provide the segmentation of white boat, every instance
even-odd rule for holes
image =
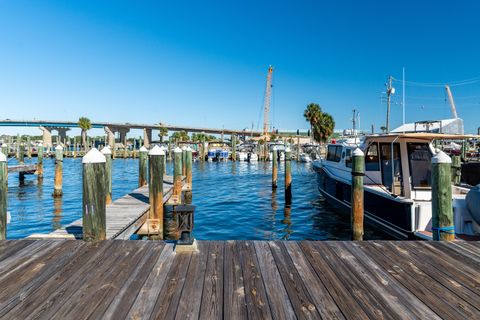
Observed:
[[[245,143],[238,146],[237,158],[239,161],[254,162],[258,161],[258,156],[255,151],[256,151],[256,145],[252,143]]]
[[[447,140],[471,138],[467,136],[427,133],[407,133],[403,134],[374,135],[365,137],[363,141],[345,141],[341,143],[328,145],[326,159],[316,160],[312,165],[318,176],[318,187],[323,196],[334,206],[349,212],[351,207],[351,180],[352,152],[358,147],[365,153],[364,200],[364,215],[367,220],[390,233],[393,237],[402,238],[419,238],[432,239],[432,222],[431,159],[437,152],[431,142],[436,139]],[[467,210],[466,196],[470,189],[452,185],[455,228],[456,236],[480,236],[480,205],[476,204],[476,209]]]
[[[311,155],[309,155],[305,153],[301,153],[300,156],[300,162],[306,162],[304,163],[312,162],[312,160],[310,156]]]

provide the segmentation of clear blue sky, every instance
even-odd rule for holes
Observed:
[[[76,119],[83,115],[98,121],[164,123],[243,129],[259,122],[268,64],[274,65],[273,122],[277,128],[290,129],[307,128],[302,113],[306,104],[316,102],[335,117],[338,129],[350,127],[351,109],[355,107],[360,110],[362,128],[368,129],[372,123],[378,128],[385,123],[385,105],[380,98],[388,75],[401,79],[402,66],[406,68],[407,80],[425,83],[449,83],[480,76],[480,42],[478,18],[480,3],[476,1],[445,2],[441,1],[160,1],[46,1],[0,0],[0,94],[1,118]],[[407,121],[451,117],[442,87],[407,86]],[[460,116],[465,119],[466,130],[473,132],[480,124],[477,111],[480,106],[480,81],[469,85],[452,87]],[[393,104],[392,128],[401,124],[401,105]],[[396,101],[401,102],[401,83],[394,83],[397,88]]]

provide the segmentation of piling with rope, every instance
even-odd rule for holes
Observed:
[[[452,161],[450,157],[442,151],[440,151],[431,159],[432,173],[432,232],[433,240],[441,240],[452,241],[455,237],[452,203],[451,170],[451,165]]]

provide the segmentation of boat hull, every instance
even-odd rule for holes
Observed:
[[[414,239],[415,237],[412,231],[412,203],[396,201],[372,192],[365,188],[364,191],[364,216],[367,222],[372,224],[398,239]],[[351,185],[337,179],[331,176],[321,167],[316,167],[318,188],[321,193],[327,200],[330,204],[344,212],[349,214],[351,209]]]

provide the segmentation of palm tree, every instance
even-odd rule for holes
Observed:
[[[310,124],[311,129],[310,130],[314,140],[318,142],[325,142],[332,135],[335,126],[335,122],[333,118],[330,114],[323,112],[321,108],[318,104],[314,103],[309,103],[304,112],[304,117]]]
[[[91,129],[92,127],[91,120],[85,117],[80,117],[78,123],[78,124],[82,131],[81,130],[82,142],[83,146],[86,147],[87,133],[87,131]]]
[[[160,142],[163,143],[163,138],[164,136],[168,136],[168,129],[162,126],[160,126],[159,130],[160,130],[159,134]]]

